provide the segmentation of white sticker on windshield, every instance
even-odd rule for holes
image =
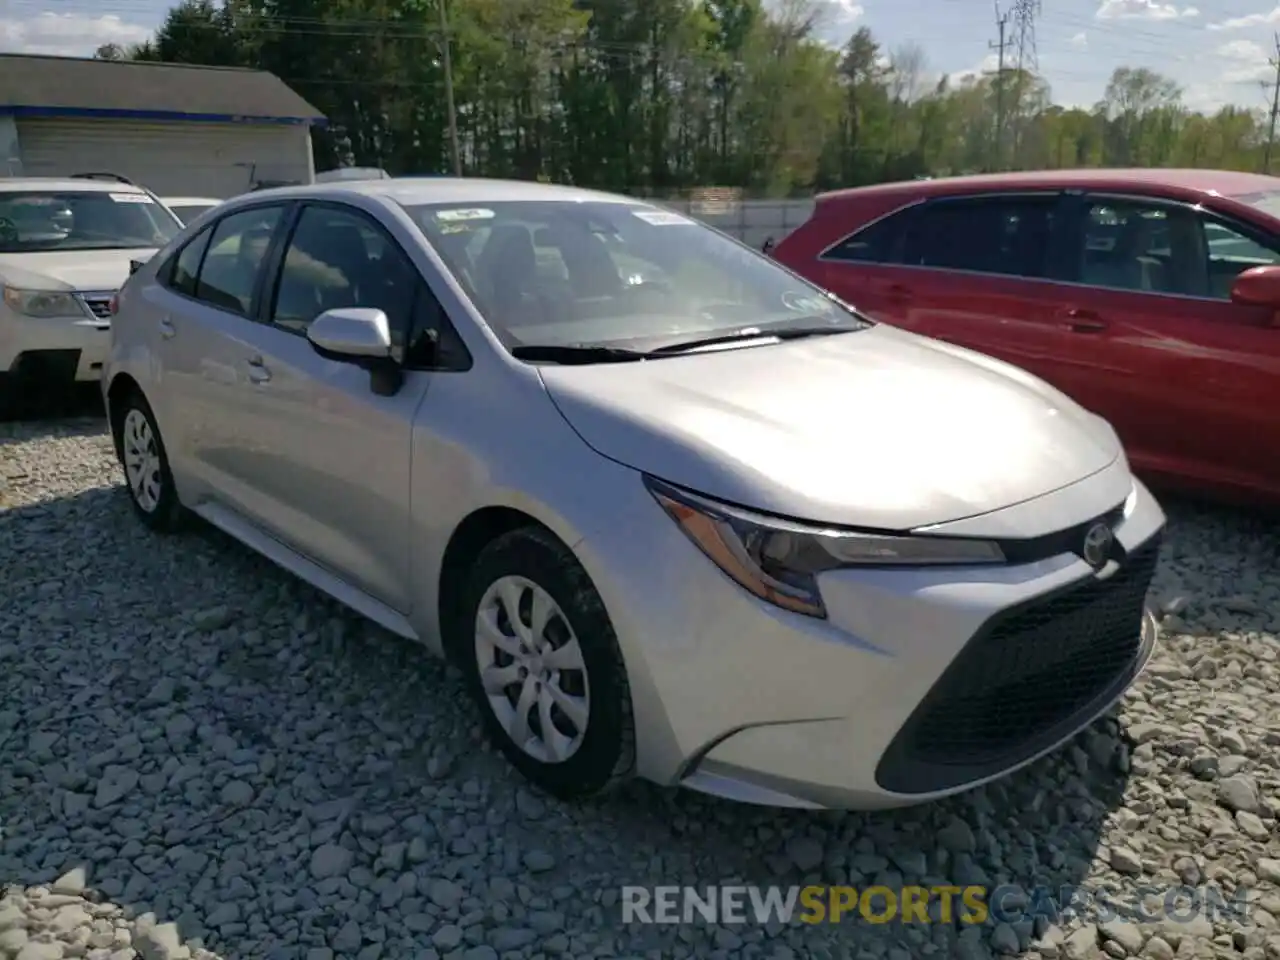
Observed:
[[[154,202],[151,197],[145,194],[139,193],[112,193],[108,195],[114,202],[121,203],[131,203],[150,204]]]
[[[439,211],[434,215],[439,222],[454,222],[474,220],[484,220],[491,219],[495,216],[494,211],[487,209],[455,209]]]
[[[673,212],[640,210],[633,212],[635,216],[645,222],[655,226],[682,225],[692,225],[693,221]]]

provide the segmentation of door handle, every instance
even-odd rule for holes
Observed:
[[[1060,314],[1064,325],[1070,332],[1083,333],[1101,332],[1108,328],[1108,324],[1097,314],[1090,310],[1078,308],[1066,308]]]
[[[912,292],[906,285],[896,283],[889,285],[886,289],[886,293],[890,298],[898,300],[906,300],[911,298]]]
[[[176,335],[177,330],[172,321],[169,317],[163,317],[159,323],[159,330],[163,339],[170,339]]]
[[[248,379],[253,383],[258,384],[268,382],[271,378],[271,373],[260,356],[256,356],[247,361],[248,371]]]

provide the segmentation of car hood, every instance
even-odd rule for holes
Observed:
[[[129,277],[131,260],[146,260],[155,254],[156,248],[65,251],[51,251],[15,254],[0,254],[0,280],[13,286],[31,289],[58,289],[82,291],[114,291],[119,289]]]
[[[588,445],[604,456],[696,492],[759,511],[812,522],[902,531],[972,517],[1044,495],[1104,469],[1123,453],[1113,428],[1037,378],[998,360],[886,326],[875,326],[862,332],[633,363],[539,368],[553,403]]]

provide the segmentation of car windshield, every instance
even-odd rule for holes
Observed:
[[[556,200],[408,206],[410,213],[506,347],[620,347],[634,349],[718,336],[757,327],[768,333],[815,327],[861,329],[869,323],[828,295],[795,276],[766,257],[693,220],[661,208],[617,202],[585,202]]]
[[[143,192],[68,191],[0,192],[0,253],[147,248],[163,246],[179,232],[181,225],[159,204]]]
[[[189,223],[194,219],[198,217],[206,211],[212,208],[212,204],[169,204],[169,208],[184,224]]]

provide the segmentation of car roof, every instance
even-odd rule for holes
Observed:
[[[9,178],[0,178],[0,192],[55,191],[68,191],[118,193],[146,193],[143,189],[137,186],[121,182],[82,178],[45,178],[23,177]]]
[[[876,194],[902,194],[920,198],[976,191],[989,191],[1015,189],[1083,189],[1116,191],[1159,188],[1177,193],[1215,195],[1228,197],[1280,190],[1280,178],[1259,174],[1225,170],[1148,168],[1116,169],[1099,168],[982,174],[895,182],[826,192],[814,198],[821,203]]]
[[[213,206],[221,204],[223,201],[218,199],[198,197],[161,197],[161,202],[167,205],[206,205]]]
[[[341,181],[265,189],[245,196],[255,198],[278,197],[349,197],[354,194],[381,198],[409,206],[422,204],[503,202],[508,201],[585,201],[612,202],[646,205],[645,201],[629,197],[569,186],[532,182],[483,178],[407,177],[361,181]]]

